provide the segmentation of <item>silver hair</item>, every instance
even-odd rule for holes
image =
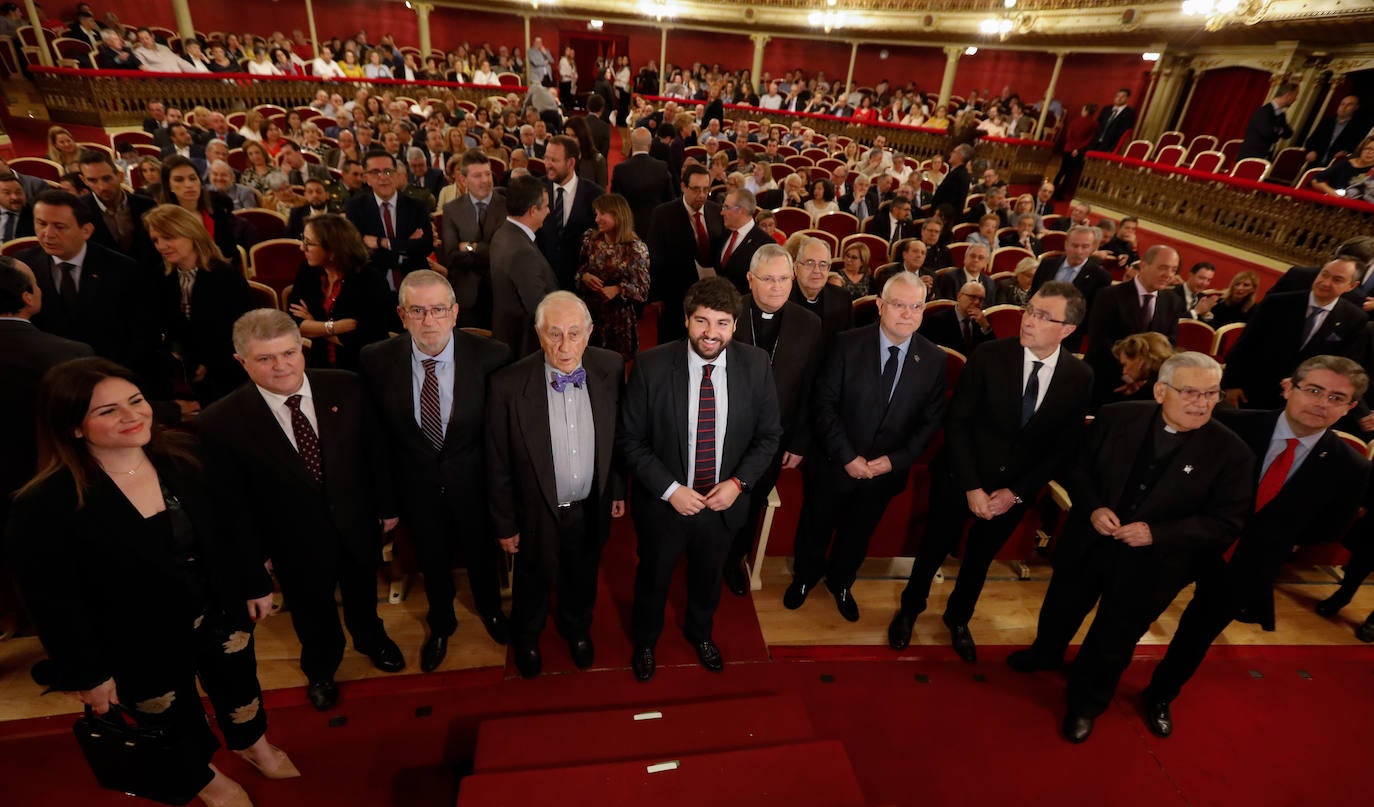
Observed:
[[[1086,233],[1093,237],[1095,240],[1099,238],[1099,232],[1097,228],[1087,225],[1073,225],[1066,231],[1066,240],[1077,233]]]
[[[769,261],[782,259],[787,261],[790,271],[792,258],[783,246],[775,244],[765,244],[757,249],[751,259],[749,271],[752,275],[757,272],[758,268]]]
[[[797,248],[797,259],[800,260],[800,256],[804,254],[806,250],[814,245],[821,245],[825,250],[827,259],[831,256],[830,252],[831,248],[829,242],[813,236],[808,236],[801,241]]]
[[[1223,370],[1221,365],[1213,358],[1205,354],[1194,351],[1186,351],[1175,354],[1166,360],[1161,367],[1158,376],[1158,382],[1171,386],[1176,370],[1183,368],[1194,368],[1215,373],[1219,381]]]
[[[299,341],[301,337],[297,323],[286,313],[278,309],[260,308],[248,312],[239,317],[233,326],[232,337],[235,352],[241,356],[247,356],[249,343],[253,341],[265,341],[287,336],[293,336]]]
[[[406,292],[415,288],[435,286],[441,286],[447,290],[449,298],[451,304],[456,302],[456,296],[450,283],[445,277],[431,270],[426,269],[412,271],[405,275],[398,289],[398,304],[403,307],[406,305]]]
[[[1092,205],[1089,203],[1076,198],[1075,198],[1070,201],[1070,207],[1077,206],[1084,208],[1088,212],[1092,212]]]
[[[585,325],[590,326],[592,322],[592,317],[586,303],[577,295],[568,291],[560,290],[551,292],[543,297],[537,305],[535,311],[535,327],[539,332],[543,330],[547,309],[553,305],[562,304],[573,304],[580,310]]]
[[[917,273],[904,270],[891,275],[884,284],[881,299],[887,301],[890,297],[889,293],[895,286],[903,285],[915,290],[919,290],[924,301],[927,291],[925,284]]]
[[[736,197],[736,202],[748,216],[752,216],[757,208],[757,203],[755,195],[743,187],[729,191]]]
[[[424,150],[417,147],[411,146],[406,151],[407,160],[421,159],[421,160],[425,159],[425,154]]]

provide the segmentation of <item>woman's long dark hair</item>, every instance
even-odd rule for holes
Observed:
[[[35,425],[38,453],[38,472],[19,492],[24,492],[65,469],[70,472],[75,483],[78,507],[83,506],[85,491],[89,489],[93,477],[102,472],[86,446],[85,439],[76,435],[88,412],[93,391],[99,383],[110,378],[119,378],[139,387],[137,376],[122,366],[105,358],[92,357],[72,360],[51,368],[43,377],[37,392]],[[154,421],[145,451],[151,457],[169,458],[193,464],[198,462],[190,448],[190,438],[183,434],[169,432]]]

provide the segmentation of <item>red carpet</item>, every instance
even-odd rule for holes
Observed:
[[[850,758],[868,804],[930,804],[1295,805],[1358,803],[1368,749],[1374,746],[1374,655],[1340,648],[1221,648],[1175,705],[1176,735],[1161,741],[1145,732],[1135,702],[1153,664],[1139,660],[1128,673],[1116,703],[1084,746],[1073,746],[1057,738],[1064,682],[1057,674],[1016,675],[1000,663],[1008,649],[984,646],[979,666],[964,665],[945,648],[923,648],[916,657],[865,663],[824,659],[829,650],[789,651],[794,661],[730,666],[722,675],[692,667],[663,669],[651,683],[639,686],[623,671],[544,676],[532,681],[500,680],[496,670],[394,677],[344,685],[340,727],[304,705],[300,691],[272,693],[272,738],[291,753],[306,778],[281,784],[262,781],[236,759],[221,753],[216,762],[246,785],[259,805],[452,805],[473,758],[478,726],[483,719],[618,707],[658,708],[675,703],[774,691],[800,697],[818,739],[839,740]],[[97,790],[70,734],[70,716],[0,724],[0,772],[11,804],[124,805],[125,797]],[[866,649],[875,657],[892,659],[886,651]],[[593,747],[598,738],[590,731],[584,742]]]

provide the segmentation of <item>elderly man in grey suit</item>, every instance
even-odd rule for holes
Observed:
[[[449,269],[449,278],[455,289],[460,307],[460,326],[491,327],[491,289],[490,246],[495,233],[504,221],[507,213],[504,191],[496,190],[489,158],[474,148],[461,156],[460,164],[468,191],[443,207],[441,225],[441,262]]]
[[[549,212],[548,194],[543,181],[527,174],[512,180],[506,194],[507,219],[493,235],[489,252],[492,283],[492,336],[510,346],[515,357],[523,357],[540,349],[534,330],[534,310],[545,295],[558,289],[557,281],[548,262],[534,243],[535,235]]]

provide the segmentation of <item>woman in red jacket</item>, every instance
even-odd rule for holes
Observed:
[[[1063,157],[1060,169],[1054,181],[1056,189],[1056,198],[1071,197],[1076,188],[1084,165],[1086,151],[1097,135],[1099,127],[1096,118],[1097,104],[1089,103],[1083,107],[1081,116],[1068,124],[1066,131]]]

